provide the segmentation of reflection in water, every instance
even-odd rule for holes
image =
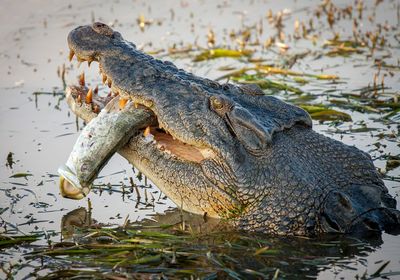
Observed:
[[[305,277],[316,277],[319,272],[334,266],[337,271],[348,269],[355,258],[361,264],[367,256],[383,243],[380,235],[359,238],[352,236],[325,235],[316,239],[290,237],[273,237],[236,232],[225,223],[215,219],[205,219],[204,217],[175,209],[164,214],[157,214],[150,219],[137,223],[131,223],[127,221],[120,227],[112,227],[107,230],[100,229],[96,221],[92,218],[92,214],[84,208],[78,208],[65,215],[62,219],[62,231],[65,242],[73,240],[71,248],[82,248],[94,250],[101,248],[106,252],[111,249],[120,252],[112,255],[112,260],[107,261],[110,257],[110,252],[104,255],[104,262],[98,260],[98,252],[82,251],[79,260],[86,269],[95,268],[100,262],[106,271],[118,266],[117,273],[127,272],[138,273],[142,276],[149,274],[159,273],[165,275],[183,275],[187,273],[199,276],[231,277],[235,276],[239,279],[243,277],[256,278],[278,276],[290,279]],[[57,253],[57,255],[68,255],[66,251]],[[52,250],[48,250],[46,254],[53,256]],[[92,256],[96,253],[97,257],[95,262]]]
[[[62,236],[64,239],[68,239],[72,238],[73,234],[77,228],[87,228],[92,227],[90,226],[96,222],[92,221],[91,214],[91,212],[86,210],[86,208],[82,207],[81,207],[69,212],[65,215],[62,217],[61,224],[61,230]]]

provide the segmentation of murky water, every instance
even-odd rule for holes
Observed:
[[[59,1],[42,0],[16,1],[2,0],[0,4],[0,76],[0,144],[0,233],[17,234],[45,233],[52,242],[60,241],[61,218],[72,210],[87,206],[88,200],[76,201],[64,199],[59,195],[57,168],[66,160],[83,124],[70,113],[62,94],[63,82],[58,74],[65,66],[67,83],[76,83],[76,77],[85,70],[88,84],[101,84],[97,74],[97,66],[88,69],[84,64],[78,70],[76,62],[68,62],[67,34],[74,26],[100,21],[110,24],[141,49],[155,53],[160,58],[174,61],[178,66],[200,75],[214,79],[226,74],[220,67],[238,68],[248,65],[248,61],[226,58],[194,63],[189,53],[183,52],[189,45],[206,47],[212,43],[209,33],[215,33],[215,45],[236,47],[245,36],[239,32],[250,29],[251,37],[246,47],[257,49],[254,58],[263,58],[267,64],[283,64],[294,54],[303,54],[309,50],[313,53],[297,60],[292,70],[314,74],[328,74],[341,76],[337,82],[310,79],[307,84],[293,84],[314,98],[314,103],[332,104],[334,98],[351,104],[357,101],[342,96],[361,93],[359,89],[384,82],[385,90],[371,91],[385,99],[394,99],[393,110],[398,110],[400,41],[399,1],[384,1],[375,8],[375,1],[363,1],[363,16],[360,20],[354,4],[353,14],[361,30],[375,34],[380,23],[379,35],[388,36],[386,45],[373,52],[363,47],[363,53],[328,57],[324,55],[329,50],[322,47],[325,40],[332,39],[337,32],[344,39],[352,33],[354,19],[342,20],[331,29],[323,16],[317,17],[314,10],[320,2],[308,1],[170,1]],[[128,214],[132,222],[175,207],[151,182],[143,179],[121,156],[115,155],[95,182],[104,190],[91,192],[92,217],[102,224],[122,225]],[[387,155],[399,156],[399,114],[384,118],[390,112],[363,110],[354,111],[354,107],[338,106],[337,110],[350,114],[354,121],[335,124],[314,122],[314,129],[370,153],[377,167],[386,172],[385,183],[400,204],[400,167],[386,171]],[[383,234],[382,241],[371,245],[368,250],[352,252],[332,252],[332,259],[345,260],[346,265],[338,266],[335,260],[323,266],[314,266],[308,275],[322,279],[353,278],[367,271],[370,276],[384,263],[390,260],[383,272],[400,271],[400,237]],[[37,261],[27,261],[23,255],[26,249],[19,247],[0,248],[1,278],[6,277],[6,271],[14,264],[29,262],[37,268]],[[278,44],[268,48],[259,47],[268,44],[268,39],[277,33],[277,28],[268,19],[269,9],[273,15],[282,12],[282,41],[290,47],[284,54]],[[288,37],[295,30],[296,19],[310,26],[310,18],[317,32],[308,31],[315,37],[299,40]],[[108,189],[119,190],[122,185],[130,186],[130,176],[139,184],[142,199],[138,200],[135,192],[126,194]],[[17,279],[25,277],[34,268],[27,266],[12,271]],[[292,101],[299,96],[279,91],[280,98]],[[155,198],[154,203],[143,202],[145,191]],[[333,1],[337,6],[343,8],[350,4],[345,1]],[[48,241],[43,237],[33,245],[45,245]],[[376,67],[376,61],[384,61],[388,67]],[[293,271],[303,275],[308,273],[295,266]],[[279,76],[279,81],[294,83],[287,77]],[[168,48],[182,51],[177,54],[168,53]],[[144,18],[142,31],[139,26],[141,14]],[[329,250],[321,253],[329,257]],[[400,276],[387,276],[393,280]]]

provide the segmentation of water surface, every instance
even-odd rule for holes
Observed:
[[[86,63],[78,69],[76,61],[69,63],[66,37],[71,28],[96,21],[101,21],[111,25],[141,49],[163,59],[171,60],[180,67],[211,79],[220,77],[232,70],[251,65],[248,58],[222,58],[193,63],[193,56],[210,47],[255,49],[252,59],[263,59],[262,63],[284,67],[293,62],[291,70],[317,75],[321,74],[338,75],[340,80],[321,80],[305,76],[303,82],[284,75],[269,75],[268,79],[300,88],[304,93],[299,95],[289,91],[265,91],[288,101],[300,104],[328,105],[335,110],[349,114],[353,121],[314,122],[314,130],[369,152],[384,175],[386,185],[399,204],[400,168],[387,168],[388,159],[399,159],[399,48],[399,1],[384,1],[376,6],[375,1],[359,1],[355,4],[344,1],[334,1],[335,7],[342,9],[352,5],[352,17],[338,18],[339,12],[335,9],[333,26],[331,28],[319,2],[311,1],[161,1],[61,1],[40,0],[18,1],[3,0],[0,6],[0,35],[2,42],[0,46],[0,132],[0,233],[21,235],[38,233],[41,237],[31,245],[40,247],[59,242],[63,217],[75,209],[88,208],[88,200],[75,201],[64,199],[59,195],[57,167],[65,162],[83,124],[70,113],[63,96],[63,81],[60,76],[64,68],[66,83],[75,83],[79,74],[85,70],[88,85],[100,85],[97,66],[88,69]],[[385,262],[390,261],[381,273],[400,271],[400,238],[385,233],[355,250],[344,250],[336,245],[331,251],[297,239],[291,241],[271,239],[273,246],[286,248],[283,255],[275,256],[269,265],[272,271],[263,271],[271,279],[280,268],[277,277],[289,278],[295,274],[322,279],[352,278],[363,275],[372,276]],[[91,205],[91,218],[104,225],[122,225],[129,214],[130,221],[139,221],[156,213],[176,208],[151,182],[142,178],[134,168],[119,155],[115,155],[95,182],[103,191],[95,190],[89,197]],[[25,254],[34,248],[26,245],[0,249],[0,278],[13,275],[20,280],[36,270],[40,276],[49,273],[52,268],[42,269],[38,259],[27,259]],[[335,48],[323,45],[338,34],[342,40],[352,38],[355,21],[360,34],[377,37],[377,48],[355,47],[360,50],[342,55],[326,56]],[[131,177],[140,187],[141,199],[133,192],[122,193],[121,186],[129,186]],[[257,264],[260,260],[250,255],[239,269],[261,269]],[[391,107],[370,107],[374,102],[360,100],[363,91],[365,98],[390,103]],[[304,270],[306,250],[310,250],[310,260],[325,257],[323,262],[309,262]],[[301,261],[291,259],[292,250],[302,250]],[[144,201],[145,191],[156,199],[151,203]],[[276,27],[280,11],[282,27]],[[303,39],[302,23],[308,33]],[[387,278],[394,279],[399,276],[387,274]],[[232,251],[231,257],[237,257],[237,252]],[[333,242],[331,236],[323,242]],[[241,277],[252,277],[244,273]],[[292,60],[297,53],[298,59]]]

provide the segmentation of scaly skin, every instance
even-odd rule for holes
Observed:
[[[202,156],[198,159],[167,153],[154,144],[145,141],[142,135],[136,136],[119,152],[147,176],[170,198],[180,207],[190,212],[228,219],[240,229],[277,234],[312,235],[324,232],[346,232],[377,230],[397,230],[400,226],[400,214],[396,209],[396,202],[388,193],[368,154],[314,132],[309,115],[301,109],[264,94],[257,86],[225,84],[221,85],[210,80],[198,77],[177,68],[171,63],[159,61],[137,50],[133,44],[124,40],[119,33],[99,22],[89,26],[78,27],[69,33],[68,41],[72,56],[76,55],[78,60],[97,61],[104,76],[114,92],[150,109],[154,114],[165,135],[171,135],[174,141]],[[82,116],[80,107],[75,107],[74,112]]]

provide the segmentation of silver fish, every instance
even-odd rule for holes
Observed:
[[[90,121],[84,128],[78,138],[66,163],[57,169],[60,175],[60,190],[63,197],[74,199],[81,199],[89,193],[92,183],[107,162],[118,149],[127,143],[132,136],[138,133],[138,130],[150,125],[154,120],[153,115],[150,111],[140,108],[135,108],[133,102],[129,101],[123,109],[118,109],[119,97],[117,96],[108,103],[95,118]]]

